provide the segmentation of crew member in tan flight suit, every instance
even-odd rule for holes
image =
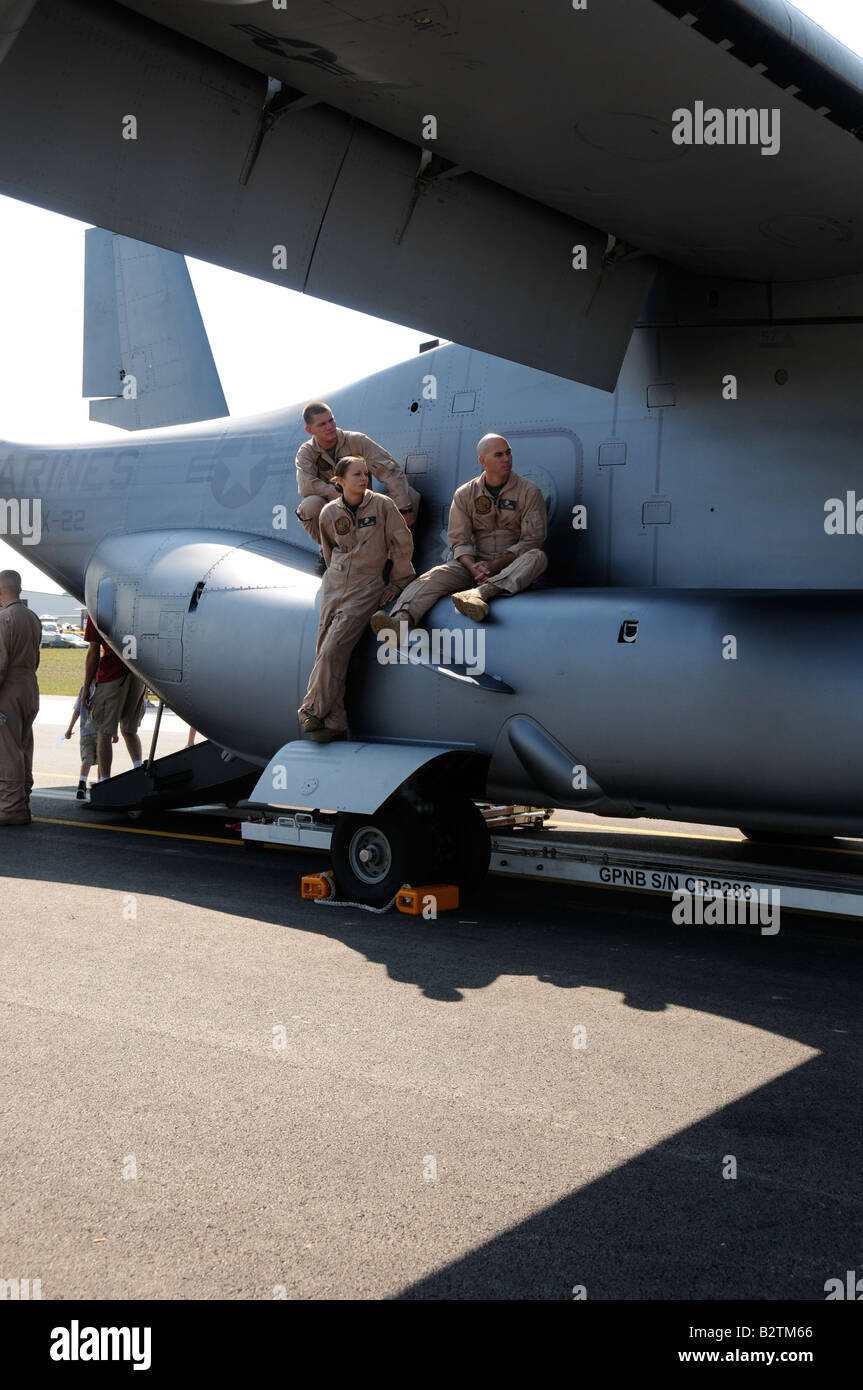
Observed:
[[[370,474],[380,482],[403,515],[408,526],[413,528],[420,496],[408,483],[403,469],[384,448],[364,434],[354,431],[343,431],[337,427],[330,407],[321,402],[311,402],[303,411],[305,430],[311,437],[298,451],[295,459],[298,487],[302,499],[295,513],[312,539],[320,545],[319,517],[327,502],[338,499],[339,494],[332,481],[335,464],[342,457],[362,457],[367,464]]]
[[[490,601],[526,590],[546,569],[548,560],[542,549],[547,529],[545,502],[540,487],[512,471],[512,451],[505,437],[488,433],[478,442],[478,459],[483,472],[456,490],[450,510],[448,536],[454,559],[428,571],[404,589],[391,615],[380,609],[370,620],[375,633],[392,629],[398,636],[405,621],[414,627],[440,598],[451,593],[456,610],[479,622],[488,618]],[[465,579],[473,578],[475,587],[465,588]]]
[[[0,573],[0,714],[0,826],[26,825],[31,822],[29,800],[32,787],[33,724],[40,705],[36,672],[39,665],[42,627],[39,619],[21,600],[21,576],[15,570],[5,570]]]
[[[322,582],[317,656],[299,714],[301,735],[320,743],[346,737],[347,722],[344,697],[350,655],[375,609],[395,599],[415,573],[411,562],[413,540],[403,517],[390,497],[369,490],[369,468],[364,459],[347,456],[337,462],[333,476],[340,488],[338,499],[327,504],[320,515],[320,537],[327,569]],[[392,561],[391,573],[385,587],[383,574],[387,560]]]

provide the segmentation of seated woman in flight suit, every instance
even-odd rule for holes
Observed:
[[[329,502],[320,513],[320,539],[327,570],[322,581],[317,656],[299,713],[301,736],[321,743],[346,737],[347,724],[344,697],[349,658],[373,613],[398,595],[415,574],[411,561],[414,546],[409,528],[394,502],[386,495],[369,490],[369,468],[364,459],[347,455],[338,461],[332,479],[342,496]],[[383,572],[387,559],[393,562],[388,585],[384,587]]]

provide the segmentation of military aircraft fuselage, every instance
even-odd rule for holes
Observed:
[[[548,805],[720,821],[861,832],[855,774],[863,751],[860,561],[854,490],[863,403],[855,385],[863,358],[863,328],[803,322],[780,332],[759,326],[644,326],[635,330],[615,393],[607,393],[453,345],[438,348],[328,396],[339,425],[371,434],[402,462],[423,499],[415,535],[417,572],[447,557],[446,525],[453,489],[477,473],[476,440],[489,429],[507,435],[517,471],[537,481],[547,499],[550,567],[539,588],[494,606],[492,621],[481,630],[483,683],[442,670],[433,650],[387,663],[371,634],[354,653],[348,703],[355,737],[428,740],[474,749],[486,760],[488,793]],[[0,498],[41,501],[42,534],[37,546],[9,534],[8,541],[90,608],[100,629],[169,705],[215,742],[261,765],[297,733],[296,713],[314,657],[318,588],[314,548],[296,518],[294,455],[304,436],[299,403],[269,415],[143,432],[127,442],[61,448],[0,444]],[[476,657],[477,631],[445,600],[427,616],[429,633],[460,633],[461,654]]]

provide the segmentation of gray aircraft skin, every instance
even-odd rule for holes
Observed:
[[[58,33],[71,54],[95,28],[117,45],[116,85],[133,81],[121,37],[172,57],[160,87],[164,118],[151,145],[134,149],[134,177],[105,144],[106,176],[69,183],[52,144],[35,172],[18,172],[32,134],[0,144],[0,188],[43,202],[273,280],[272,243],[287,246],[288,283],[380,313],[433,320],[471,346],[442,346],[327,396],[339,425],[368,432],[400,460],[423,498],[415,538],[417,571],[446,557],[446,515],[454,488],[477,473],[476,440],[491,429],[511,440],[515,469],[543,487],[549,512],[549,569],[540,588],[494,605],[479,676],[432,662],[384,664],[371,634],[355,651],[348,697],[352,742],[313,755],[351,794],[314,804],[371,813],[424,762],[464,754],[464,792],[538,805],[729,824],[800,834],[863,833],[859,770],[863,766],[861,534],[857,529],[863,328],[862,64],[834,42],[775,0],[715,5],[740,41],[731,56],[697,3],[615,0],[584,19],[576,54],[547,42],[565,7],[537,5],[534,33],[543,39],[542,89],[553,109],[582,79],[592,98],[650,114],[586,129],[569,193],[537,135],[548,112],[529,109],[511,144],[512,168],[497,168],[484,111],[471,137],[461,100],[472,82],[452,61],[440,93],[455,104],[431,190],[402,121],[430,104],[383,80],[401,64],[438,62],[442,6],[431,5],[423,58],[379,6],[356,5],[352,63],[337,58],[330,7],[289,7],[135,4],[166,28],[129,15],[126,5],[39,3],[0,66],[0,116],[15,99],[38,49],[50,72]],[[119,370],[141,376],[141,399],[98,407],[129,430],[163,419],[128,442],[62,448],[0,444],[0,498],[42,500],[40,545],[8,541],[88,606],[102,632],[170,706],[221,747],[265,769],[259,792],[296,753],[297,710],[314,657],[318,589],[314,548],[293,514],[302,401],[252,420],[197,423],[220,394],[195,306],[169,295],[153,322],[133,321],[142,296],[123,294],[123,330],[93,309],[113,267],[97,232],[89,258],[86,359],[100,395],[119,397]],[[211,201],[179,213],[171,187],[151,201],[172,110],[170,85],[187,64],[215,64],[237,114],[254,112],[252,67],[294,82],[291,112],[219,147],[246,153],[229,180],[200,148]],[[783,148],[679,148],[655,111],[692,106],[711,81],[711,101],[781,111]],[[195,362],[196,402],[184,413],[163,330],[172,327]],[[621,20],[636,15],[657,61],[615,64]],[[117,237],[112,262],[117,282],[145,289],[154,270]],[[427,616],[427,628],[477,632],[444,600]],[[102,85],[94,73],[89,163],[99,165]],[[378,55],[378,107],[357,79],[361,52]],[[510,15],[495,42],[504,67],[525,35]],[[54,133],[67,160],[75,154],[76,107]],[[385,747],[402,751],[386,778],[367,775]],[[302,187],[303,227],[283,201],[291,180]],[[244,70],[234,46],[250,39],[237,13],[259,26]],[[335,150],[337,169],[312,189],[307,179]],[[571,250],[584,245],[588,270],[575,281]],[[778,84],[786,63],[802,78],[793,93]],[[464,24],[478,23],[488,6],[477,0]],[[627,79],[642,92],[623,105]],[[490,225],[503,254],[489,255]]]
[[[492,622],[478,629],[443,599],[428,616],[427,628],[462,632],[462,643],[485,637],[484,677],[479,685],[426,663],[383,664],[371,633],[356,651],[349,690],[352,737],[473,750],[488,765],[482,792],[492,798],[602,812],[848,834],[863,831],[858,772],[863,745],[858,537],[825,532],[827,498],[846,500],[863,420],[832,424],[827,455],[823,416],[808,400],[850,400],[863,329],[838,327],[798,331],[794,346],[764,344],[762,331],[740,330],[725,350],[743,381],[769,384],[728,403],[717,388],[724,359],[705,372],[699,330],[636,328],[614,395],[452,345],[436,348],[329,396],[337,420],[385,443],[423,494],[415,553],[418,570],[445,558],[448,509],[454,488],[477,472],[476,440],[491,427],[512,441],[516,470],[540,484],[548,500],[550,568],[543,587],[494,605]],[[318,621],[316,550],[297,520],[294,455],[304,436],[300,402],[269,415],[139,432],[132,441],[60,448],[0,444],[0,497],[42,500],[42,538],[37,547],[7,538],[87,606],[103,634],[121,651],[134,639],[132,666],[176,711],[218,745],[263,766],[299,735],[296,714],[313,660]],[[142,301],[153,260],[122,258]],[[803,388],[789,394],[773,377],[788,360]],[[647,407],[657,381],[676,395],[676,406]],[[759,442],[759,475],[752,477],[752,438]]]

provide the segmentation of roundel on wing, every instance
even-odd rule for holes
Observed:
[[[222,454],[214,460],[211,486],[213,497],[218,504],[229,509],[235,509],[245,506],[256,497],[263,487],[272,467],[276,470],[280,466],[277,456],[265,454],[256,457],[250,448],[246,448],[246,441],[231,441],[231,447],[223,449]]]

